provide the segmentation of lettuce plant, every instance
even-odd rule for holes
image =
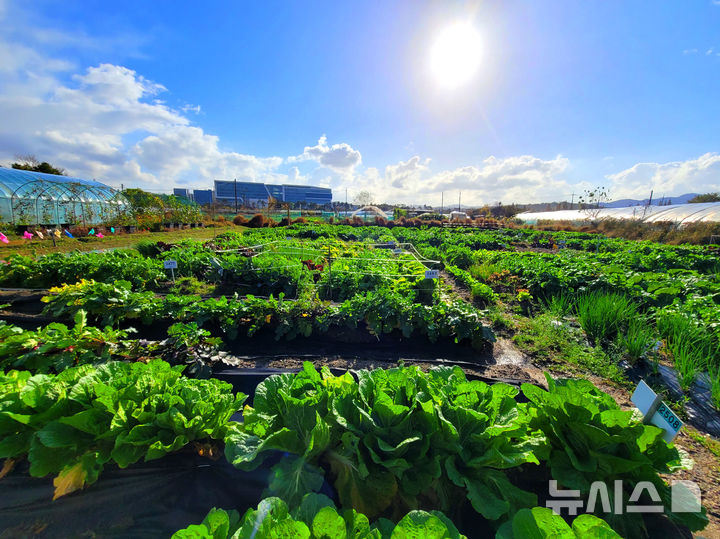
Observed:
[[[123,468],[142,459],[149,461],[181,449],[191,442],[205,443],[223,439],[233,424],[229,419],[242,405],[246,397],[243,393],[233,397],[230,384],[215,380],[195,380],[182,377],[182,367],[172,367],[161,359],[147,363],[110,362],[97,367],[87,365],[70,368],[57,375],[32,375],[27,371],[0,372],[0,458],[16,460],[27,456],[30,463],[30,474],[36,478],[54,474],[55,498],[94,483],[106,464],[115,464]]]
[[[400,367],[386,370],[358,371],[358,383],[348,374],[336,378],[325,367],[320,374],[307,362],[300,374],[272,376],[258,386],[253,407],[244,408],[244,427],[231,430],[226,440],[226,456],[234,465],[243,469],[255,469],[274,449],[289,453],[274,468],[269,491],[295,505],[306,491],[318,491],[326,479],[332,482],[344,507],[352,507],[374,518],[382,514],[396,514],[423,506],[436,507],[446,511],[457,507],[457,495],[468,499],[475,509],[488,519],[495,520],[521,507],[537,504],[536,496],[512,486],[502,470],[528,463],[539,463],[535,453],[545,442],[541,433],[529,431],[527,410],[513,400],[517,390],[504,384],[488,385],[478,381],[468,382],[460,368],[435,368],[426,374],[415,367]]]
[[[304,496],[300,504],[291,510],[283,500],[275,497],[263,499],[256,509],[248,509],[242,519],[236,510],[212,509],[201,524],[189,526],[173,534],[172,539],[311,539],[395,539],[415,537],[427,539],[466,539],[446,516],[439,512],[411,511],[396,524],[384,518],[372,525],[366,516],[352,509],[339,511],[330,499],[323,495],[311,493]]]
[[[521,509],[514,515],[512,519],[501,527],[496,535],[496,539],[544,539],[548,538],[559,539],[622,539],[605,521],[593,515],[583,514],[576,517],[572,523],[572,527],[560,516],[554,513],[551,509],[543,507],[536,507],[531,509]]]
[[[626,507],[633,491],[639,482],[649,482],[657,489],[668,516],[674,521],[695,531],[703,529],[708,522],[705,509],[700,513],[671,513],[671,489],[659,475],[690,467],[690,462],[680,450],[664,441],[662,429],[642,423],[634,412],[622,410],[611,396],[602,392],[587,380],[554,380],[546,374],[549,391],[525,383],[521,389],[533,405],[530,409],[532,416],[531,427],[543,430],[550,445],[547,460],[552,476],[562,487],[579,491],[586,500],[593,482],[600,481],[611,487],[617,479],[622,481],[622,507]],[[599,513],[617,532],[626,537],[642,537],[646,533],[641,513]],[[616,507],[615,490],[610,488],[610,507]],[[598,513],[602,504],[597,503],[595,509]]]
[[[29,370],[35,373],[57,373],[76,365],[92,363],[99,363],[119,358],[122,346],[130,331],[118,330],[107,327],[103,329],[87,326],[86,311],[80,310],[75,315],[73,328],[60,323],[53,323],[33,331],[10,325],[0,325],[0,368],[17,368]]]

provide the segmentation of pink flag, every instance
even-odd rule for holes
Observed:
[[[0,233],[0,241],[1,241],[6,244],[10,243],[9,242],[8,238],[2,233]]]
[[[27,231],[25,231],[23,235],[25,239],[31,239],[33,236],[33,234]]]
[[[96,237],[101,239],[105,237],[104,236],[102,233],[98,233],[97,232]]]

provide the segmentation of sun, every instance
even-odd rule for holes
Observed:
[[[465,23],[456,23],[443,29],[437,36],[432,46],[430,58],[430,67],[433,77],[438,84],[444,88],[453,89],[468,83],[474,78],[480,66],[481,60],[481,39],[479,34],[472,25]]]

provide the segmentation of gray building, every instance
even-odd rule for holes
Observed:
[[[188,200],[192,200],[192,195],[190,189],[184,188],[174,188],[173,191],[173,195],[184,198]]]
[[[204,190],[195,189],[193,192],[193,198],[196,203],[202,205],[208,204],[212,204],[215,199],[213,190],[210,189]]]
[[[332,203],[332,189],[312,186],[284,185],[282,187],[284,191],[283,200],[285,202],[300,202],[313,203],[321,205],[330,204]]]
[[[280,202],[297,203],[312,203],[320,205],[330,204],[332,200],[332,189],[312,186],[268,184],[255,182],[215,180],[215,195],[217,200],[224,203],[233,205],[236,201],[240,205],[266,205],[270,196]]]

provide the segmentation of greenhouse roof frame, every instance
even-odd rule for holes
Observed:
[[[0,168],[0,199],[5,198],[9,203],[7,215],[12,223],[19,224],[18,214],[22,215],[24,210],[29,213],[29,209],[34,207],[34,219],[38,225],[41,221],[49,221],[46,213],[40,219],[40,202],[54,204],[54,220],[59,226],[62,220],[60,216],[60,205],[80,204],[80,210],[84,224],[88,215],[99,209],[99,214],[111,208],[116,213],[127,207],[128,202],[120,192],[106,185],[96,181],[16,169]],[[67,223],[68,212],[66,207],[63,211]]]

